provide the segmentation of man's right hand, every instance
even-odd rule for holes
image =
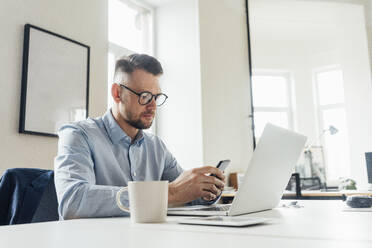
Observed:
[[[222,171],[212,166],[205,166],[203,167],[197,168],[183,172],[177,179],[169,184],[168,203],[173,205],[183,204],[194,200],[200,197],[206,200],[213,200],[220,195],[224,187],[225,183],[224,184],[225,177]],[[208,176],[211,174],[215,174],[218,178],[214,176]]]

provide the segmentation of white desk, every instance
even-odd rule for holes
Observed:
[[[97,247],[103,248],[120,247],[126,248],[135,247],[185,247],[189,248],[198,247],[279,247],[298,247],[302,248],[311,247],[346,247],[350,248],[361,247],[372,247],[372,212],[341,212],[344,203],[340,201],[298,201],[305,208],[279,208],[254,214],[250,216],[270,217],[277,218],[269,224],[240,228],[184,225],[174,223],[175,217],[168,217],[168,222],[163,224],[131,224],[129,218],[118,218],[84,219],[66,221],[7,226],[0,227],[0,246],[6,248],[46,248]]]
[[[302,191],[301,192],[301,196],[304,197],[340,197],[343,195],[347,196],[358,195],[372,196],[372,191],[363,190],[348,190],[334,191],[330,191],[310,190],[304,190]],[[288,191],[287,190],[284,194],[284,196],[296,196],[296,193]]]
[[[344,195],[346,196],[359,195],[372,196],[372,191],[363,190],[351,190],[331,191],[310,190],[304,190],[302,191],[301,192],[301,197],[318,197],[323,198],[321,197],[341,198],[343,194]],[[233,192],[229,193],[224,193],[222,194],[222,198],[228,198],[232,199],[236,194],[236,192]],[[285,197],[296,197],[296,193],[292,191],[285,191],[283,195]]]

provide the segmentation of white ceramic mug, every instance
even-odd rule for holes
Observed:
[[[165,222],[167,213],[168,197],[168,181],[130,181],[127,186],[118,191],[116,197],[116,201],[120,209],[126,212],[129,212],[133,223],[154,223]],[[126,208],[121,202],[120,199],[121,193],[128,191],[129,197],[129,202],[130,208]]]

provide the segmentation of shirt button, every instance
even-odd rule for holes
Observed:
[[[136,172],[135,173],[134,171],[133,176],[136,176]]]

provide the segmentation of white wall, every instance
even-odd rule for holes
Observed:
[[[106,108],[107,86],[107,2],[100,0],[66,0],[62,1],[40,0],[27,1],[19,0],[1,0],[0,9],[0,29],[2,35],[0,41],[0,66],[1,70],[0,77],[0,120],[2,128],[0,130],[0,156],[1,160],[0,169],[0,175],[6,168],[21,167],[32,167],[52,169],[54,157],[57,151],[57,138],[18,134],[21,85],[23,38],[23,32],[24,24],[29,23],[76,40],[90,46],[90,87],[89,116],[97,116],[103,114]]]
[[[295,111],[297,126],[296,130],[303,133],[309,137],[310,142],[318,139],[316,127],[316,110],[314,104],[314,97],[312,77],[313,69],[331,65],[340,65],[344,75],[345,100],[350,148],[350,177],[356,179],[359,187],[366,187],[367,179],[364,152],[372,151],[372,113],[370,109],[372,105],[372,89],[369,58],[363,6],[355,4],[302,1],[267,1],[263,2],[259,0],[251,2],[252,54],[253,68],[283,70],[291,72],[293,76],[296,102]]]
[[[244,171],[249,161],[253,148],[250,122],[248,117],[250,108],[249,83],[248,51],[246,25],[245,4],[244,0],[234,1],[223,0],[219,1],[205,0],[180,0],[167,3],[157,8],[156,39],[157,46],[156,55],[162,63],[165,71],[162,84],[163,90],[170,97],[167,105],[159,109],[158,133],[162,138],[184,168],[196,167],[202,164],[215,165],[219,160],[230,158],[232,163],[228,171]]]
[[[177,159],[181,166],[186,169],[201,166],[203,162],[202,131],[201,102],[200,56],[199,47],[199,29],[198,25],[199,21],[197,0],[182,0],[170,2],[156,9],[155,25],[156,43],[155,54],[162,64],[164,71],[161,81],[161,87],[163,92],[169,96],[166,104],[158,109],[157,129],[157,133],[164,141],[169,149]]]
[[[245,0],[199,0],[201,67],[203,134],[204,164],[216,164],[219,160],[228,158],[232,160],[231,165],[227,171],[231,172],[235,171],[244,172],[248,165],[253,149],[253,141],[249,116],[250,112],[250,92],[249,88],[250,80],[248,57],[248,49],[245,4]]]

